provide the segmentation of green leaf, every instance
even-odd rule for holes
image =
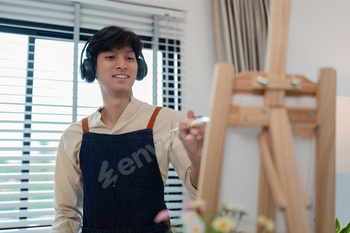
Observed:
[[[337,217],[335,220],[335,232],[338,233],[339,233],[339,232],[341,228],[340,222],[339,221]]]
[[[345,228],[347,230],[346,233],[350,233],[350,221]]]
[[[348,226],[346,226],[339,231],[339,233],[350,233],[350,222],[346,225]]]

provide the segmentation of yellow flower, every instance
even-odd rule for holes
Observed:
[[[259,215],[257,220],[259,225],[266,229],[266,230],[270,231],[274,230],[274,228],[275,226],[273,221],[272,220],[261,215]]]
[[[222,232],[228,232],[234,229],[236,224],[235,225],[235,221],[231,218],[227,217],[216,217],[212,223],[212,227],[217,231]]]
[[[203,224],[200,222],[195,222],[190,224],[189,224],[185,226],[185,231],[183,232],[190,233],[203,233],[205,232],[205,228]]]
[[[206,201],[202,199],[198,199],[200,200],[197,200],[193,202],[192,203],[192,207],[197,209],[198,208],[204,207],[206,205]]]
[[[273,231],[275,227],[274,222],[272,220],[268,220],[268,221],[265,227],[267,229],[265,230],[272,231]]]
[[[221,210],[231,211],[231,212],[235,211],[240,210],[238,206],[239,205],[237,205],[233,203],[229,203],[225,202],[227,203],[223,203],[221,207],[223,209]]]
[[[198,212],[192,211],[186,211],[182,214],[182,218],[184,222],[184,223],[197,221],[199,218],[198,214],[196,213]]]
[[[259,225],[264,226],[266,223],[267,218],[261,215],[259,215],[257,221]]]

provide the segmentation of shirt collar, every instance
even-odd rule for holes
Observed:
[[[113,128],[113,131],[118,131],[130,120],[131,116],[135,114],[138,110],[140,107],[142,103],[141,101],[132,96],[131,95],[131,100],[126,107],[117,122]],[[102,110],[103,106],[102,106],[97,109],[97,110],[93,115],[91,120],[90,123],[90,128],[95,127],[99,127],[108,128],[101,120],[101,115],[100,111]]]

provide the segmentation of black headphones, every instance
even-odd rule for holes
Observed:
[[[86,81],[86,82],[91,83],[95,80],[96,76],[95,75],[95,70],[93,62],[91,57],[89,53],[87,51],[86,53],[86,57],[83,62],[82,58],[85,50],[87,46],[90,42],[91,40],[91,36],[85,44],[81,53],[80,62],[81,78]],[[147,75],[148,71],[147,65],[144,59],[144,57],[142,53],[137,57],[138,69],[137,76],[136,80],[141,81]]]

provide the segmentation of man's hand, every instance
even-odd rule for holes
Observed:
[[[187,116],[187,120],[180,123],[179,128],[178,135],[184,146],[188,154],[188,156],[191,161],[192,165],[191,182],[194,187],[197,187],[198,183],[199,174],[201,158],[202,154],[203,145],[205,129],[205,124],[200,125],[191,127],[191,122],[197,118],[199,118],[194,116],[193,111],[188,111]]]

